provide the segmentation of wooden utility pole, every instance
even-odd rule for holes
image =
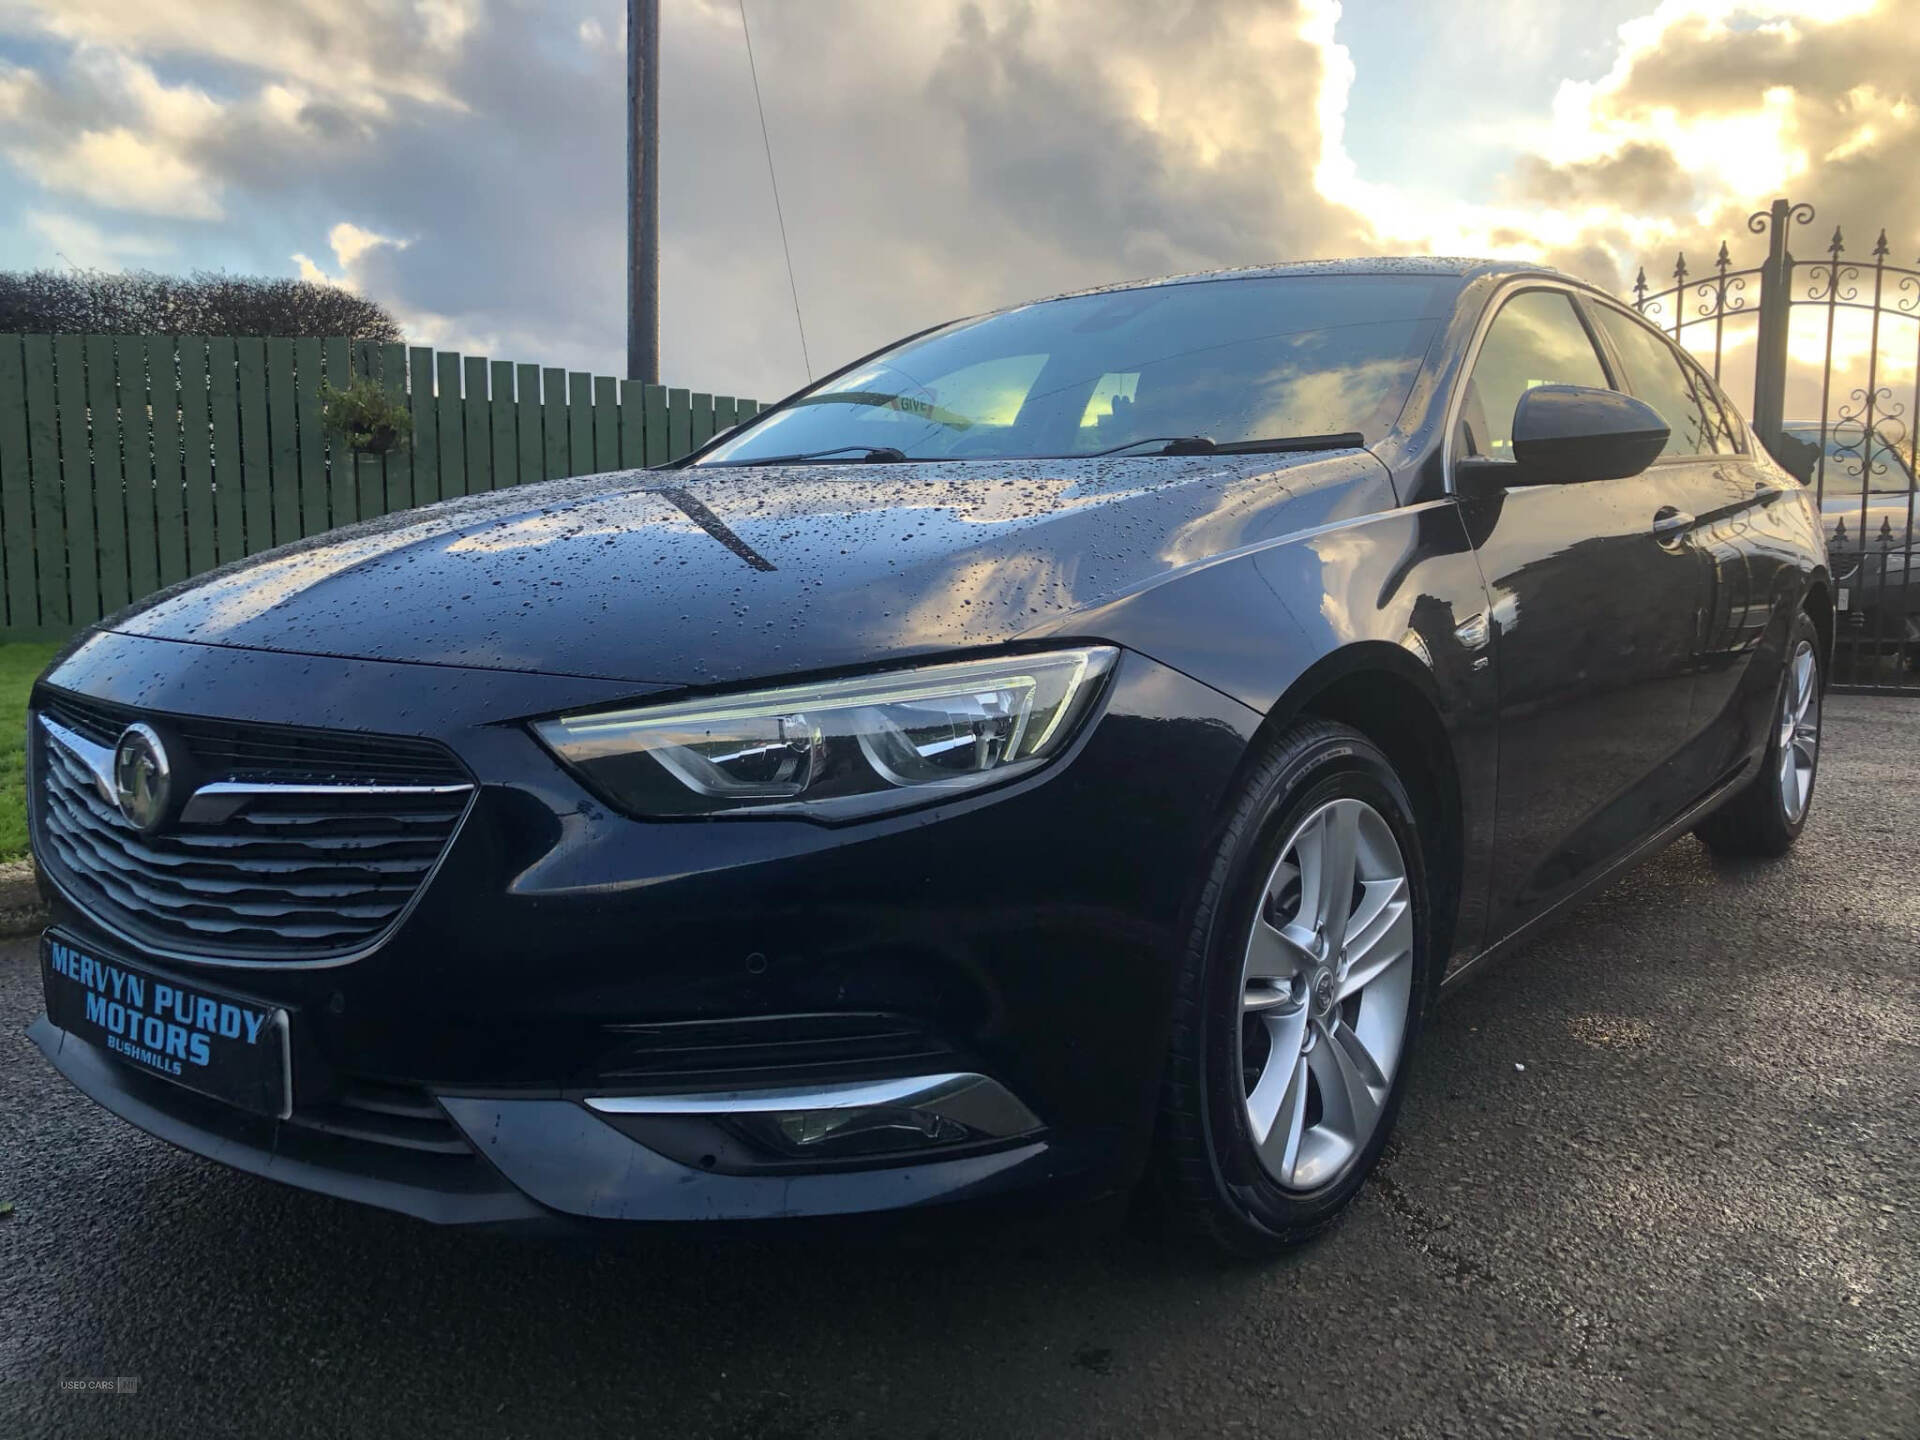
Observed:
[[[627,376],[630,381],[651,384],[659,383],[658,282],[658,144],[660,32],[659,0],[627,0],[628,83],[627,104],[628,256],[628,345]]]

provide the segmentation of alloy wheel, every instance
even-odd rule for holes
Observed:
[[[1791,657],[1783,690],[1782,708],[1778,723],[1779,789],[1784,810],[1790,824],[1799,822],[1806,810],[1812,790],[1818,758],[1820,717],[1817,669],[1813,646],[1801,639]]]
[[[1358,1158],[1378,1125],[1405,1042],[1413,969],[1414,917],[1406,863],[1387,820],[1365,801],[1341,797],[1311,811],[1290,834],[1266,883],[1246,946],[1240,989],[1239,1057],[1248,1126],[1264,1170],[1283,1190],[1314,1191],[1339,1178]]]

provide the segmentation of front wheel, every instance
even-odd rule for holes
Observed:
[[[1714,852],[1727,855],[1773,857],[1784,855],[1798,838],[1810,812],[1818,770],[1824,674],[1817,628],[1804,612],[1796,617],[1768,744],[1759,770],[1742,790],[1696,828],[1696,835]]]
[[[1429,990],[1429,910],[1419,834],[1406,789],[1385,756],[1363,734],[1344,726],[1316,720],[1295,728],[1270,747],[1243,787],[1213,862],[1183,963],[1161,1120],[1159,1170],[1162,1191],[1177,1222],[1219,1250],[1238,1255],[1263,1255],[1307,1239],[1329,1223],[1351,1199],[1377,1160],[1393,1124]]]

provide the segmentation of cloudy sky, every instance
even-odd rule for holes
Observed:
[[[1820,241],[1837,221],[1862,257],[1883,224],[1900,263],[1920,253],[1920,23],[1895,0],[1477,0],[1477,4],[1312,0],[746,0],[813,367],[820,372],[909,329],[1009,301],[1102,281],[1224,264],[1360,253],[1492,253],[1536,256],[1612,287],[1681,246],[1705,260],[1723,234],[1751,249],[1744,216],[1777,193],[1815,204]],[[199,268],[323,277],[383,300],[421,343],[617,374],[624,362],[624,5],[603,0],[0,0],[0,266]],[[735,0],[663,0],[662,358],[668,382],[771,398],[805,377]]]

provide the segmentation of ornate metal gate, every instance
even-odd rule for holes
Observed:
[[[1841,688],[1920,693],[1920,545],[1916,545],[1916,474],[1920,474],[1920,270],[1888,264],[1888,238],[1882,229],[1868,261],[1847,260],[1843,233],[1836,227],[1819,260],[1797,260],[1789,247],[1793,231],[1814,221],[1814,207],[1781,199],[1749,217],[1748,230],[1768,239],[1767,257],[1755,267],[1737,269],[1724,242],[1709,274],[1690,273],[1683,253],[1676,259],[1671,287],[1649,292],[1644,268],[1633,285],[1636,307],[1721,375],[1724,366],[1753,368],[1751,420],[1771,454],[1815,492],[1825,521],[1836,591],[1836,650],[1833,679]]]

